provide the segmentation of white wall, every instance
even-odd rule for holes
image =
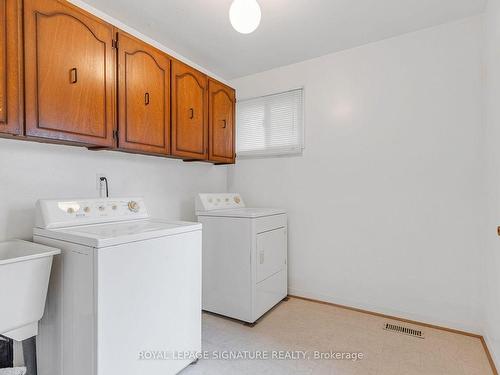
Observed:
[[[0,139],[0,227],[0,240],[15,238],[30,239],[34,222],[34,204],[38,198],[72,198],[99,197],[96,182],[96,173],[105,173],[109,179],[110,195],[115,197],[132,196],[144,196],[150,212],[154,217],[194,220],[194,200],[196,193],[203,191],[218,192],[226,190],[226,167],[194,162],[188,163],[178,160],[150,156],[136,155],[113,151],[90,151],[85,148],[43,144],[14,140]]]
[[[302,156],[265,159],[241,160],[228,170],[228,189],[242,193],[248,203],[257,206],[280,206],[289,210],[289,293],[335,302],[476,332],[481,331],[481,261],[480,235],[484,206],[481,191],[483,174],[480,144],[482,134],[481,119],[481,17],[473,18],[402,36],[231,81],[241,99],[305,86],[306,147]]]
[[[496,233],[496,228],[500,223],[500,88],[500,2],[496,0],[489,0],[485,15],[485,46],[484,53],[486,69],[485,82],[486,144],[487,156],[486,160],[487,170],[486,191],[487,195],[488,219],[484,235],[486,239],[485,258],[485,274],[487,279],[485,290],[486,323],[485,328],[485,335],[489,348],[497,363],[500,367],[500,240]]]

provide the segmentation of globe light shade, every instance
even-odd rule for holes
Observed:
[[[234,29],[239,32],[245,34],[249,34],[256,30],[260,23],[261,17],[261,10],[259,5],[256,0],[234,0],[230,7],[229,14],[230,21]]]

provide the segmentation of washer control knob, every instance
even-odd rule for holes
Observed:
[[[67,210],[68,215],[69,214],[73,214],[75,211],[75,209],[71,207],[70,206]]]
[[[236,195],[233,199],[236,204],[239,204],[241,201],[241,199],[237,196]]]
[[[84,208],[84,212],[87,213],[89,213],[91,211],[90,206],[89,208],[88,206]]]
[[[140,208],[139,204],[135,201],[131,201],[128,203],[128,207],[131,212],[137,212],[141,209]]]

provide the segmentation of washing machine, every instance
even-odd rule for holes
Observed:
[[[161,375],[176,374],[192,362],[201,350],[201,224],[150,218],[143,198],[105,199],[42,200],[38,202],[34,242],[52,246],[63,251],[54,260],[44,316],[40,324],[38,339],[38,375],[126,375],[149,374]]]
[[[287,216],[285,210],[272,208],[250,208],[246,206],[240,194],[232,193],[201,193],[196,197],[196,214],[199,222],[203,224],[202,275],[202,305],[204,310],[236,319],[252,324],[273,307],[287,296]]]

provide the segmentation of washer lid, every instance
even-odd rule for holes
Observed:
[[[223,209],[207,211],[198,211],[196,216],[203,216],[226,217],[251,218],[256,218],[277,215],[286,214],[286,211],[281,209],[265,208],[239,208],[235,209]]]
[[[133,220],[124,222],[74,226],[60,229],[50,229],[34,228],[35,235],[76,243],[81,245],[99,248],[117,245],[132,242],[173,235],[192,231],[201,230],[201,224],[188,222],[159,220],[155,219],[149,219],[145,220]]]

